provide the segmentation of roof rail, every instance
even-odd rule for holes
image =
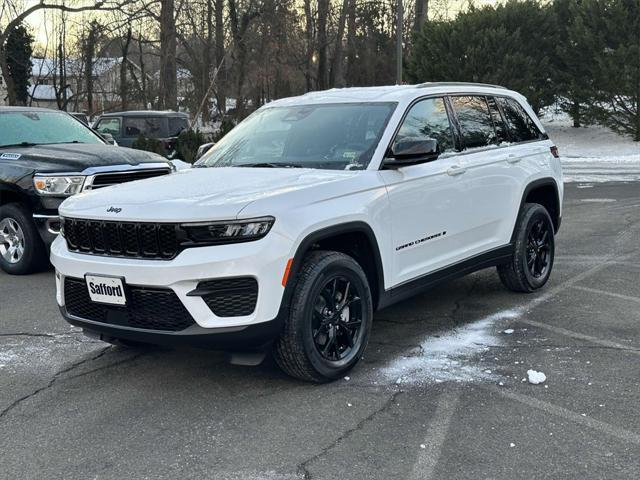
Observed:
[[[470,82],[425,82],[416,86],[419,88],[433,87],[444,86],[475,86],[490,87],[494,88],[507,89],[504,86],[491,84]]]

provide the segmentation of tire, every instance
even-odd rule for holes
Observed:
[[[367,278],[361,267],[353,258],[339,252],[325,251],[315,251],[308,255],[298,275],[285,320],[283,331],[274,346],[274,357],[280,368],[293,377],[310,382],[323,383],[341,378],[357,364],[367,346],[373,315],[372,298]]]
[[[18,275],[24,275],[43,270],[48,264],[47,249],[39,234],[30,212],[25,206],[17,203],[10,203],[0,207],[0,268],[9,274]]]
[[[553,223],[548,212],[542,205],[534,203],[526,203],[519,217],[516,229],[516,239],[512,259],[507,263],[498,266],[497,270],[501,281],[505,287],[511,291],[529,293],[542,288],[549,279],[553,265],[555,248]]]

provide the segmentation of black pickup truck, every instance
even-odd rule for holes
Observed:
[[[48,247],[55,238],[59,230],[58,207],[66,197],[85,191],[130,181],[144,179],[170,173],[175,169],[171,163],[157,154],[109,145],[104,138],[67,113],[47,109],[24,107],[0,107],[0,268],[9,274],[29,274],[48,265]]]

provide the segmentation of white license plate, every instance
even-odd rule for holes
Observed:
[[[93,302],[118,305],[126,305],[126,297],[124,283],[121,278],[113,277],[107,277],[90,275],[86,275],[85,278],[90,298]]]

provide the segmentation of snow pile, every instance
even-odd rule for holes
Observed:
[[[552,141],[558,146],[562,164],[565,182],[640,181],[640,143],[634,141],[629,137],[619,135],[604,126],[592,126],[573,129],[571,120],[566,113],[546,112],[542,119],[543,124]]]
[[[388,382],[394,382],[399,385],[406,384],[418,384],[449,381],[465,382],[486,381],[494,380],[495,375],[482,364],[478,362],[476,357],[481,353],[488,350],[490,345],[496,345],[500,343],[494,333],[493,324],[499,320],[512,319],[519,315],[519,310],[508,310],[491,315],[471,324],[459,328],[438,337],[430,337],[426,339],[416,348],[395,359],[391,363],[379,370]]]
[[[528,380],[531,384],[535,385],[543,383],[546,381],[546,376],[543,372],[539,372],[531,369],[527,371]]]

